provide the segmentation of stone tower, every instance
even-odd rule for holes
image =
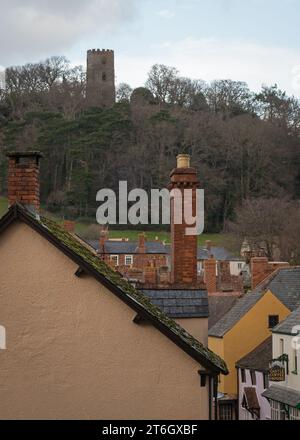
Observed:
[[[115,102],[115,80],[114,57],[114,50],[107,50],[93,49],[87,51],[87,90],[86,94],[88,105],[92,107],[111,107]]]

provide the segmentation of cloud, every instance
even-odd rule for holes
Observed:
[[[52,54],[64,53],[72,48],[82,39],[94,33],[107,32],[118,32],[122,25],[133,19],[137,13],[138,0],[33,0],[10,0],[10,2],[2,2],[0,20],[1,64],[9,65],[17,60],[23,61],[30,59],[35,59]]]
[[[160,63],[176,67],[182,75],[194,78],[199,78],[208,81],[215,79],[229,79],[246,81],[253,90],[259,91],[262,84],[271,85],[275,83],[290,94],[300,97],[300,50],[281,47],[261,45],[253,42],[233,40],[227,40],[216,38],[197,38],[189,37],[182,40],[158,46],[156,51],[145,56],[131,57],[116,53],[117,70],[118,80],[128,82],[135,86],[141,85],[145,80],[148,72],[154,63]]]
[[[167,9],[163,9],[165,10],[161,10],[157,12],[157,15],[165,19],[170,19],[174,17],[175,15],[175,13],[174,12]]]

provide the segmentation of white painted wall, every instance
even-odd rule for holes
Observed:
[[[241,272],[246,264],[245,261],[241,260],[239,261],[230,261],[230,271],[231,275],[238,276]]]
[[[243,398],[244,394],[244,388],[251,387],[255,387],[260,407],[260,420],[267,420],[271,418],[271,414],[270,405],[267,399],[261,396],[261,395],[265,390],[264,386],[263,373],[256,370],[256,385],[252,385],[251,379],[250,370],[245,370],[246,376],[246,382],[242,383],[241,375],[241,371],[242,370],[238,369],[239,393],[239,420],[253,420],[250,413],[243,408],[242,407]]]
[[[293,374],[294,366],[294,351],[292,343],[293,336],[289,335],[284,335],[273,333],[272,341],[273,347],[273,358],[276,359],[281,356],[282,352],[282,344],[281,339],[283,342],[283,352],[289,356],[289,374],[286,374],[286,378],[285,382],[276,383],[276,386],[280,386],[287,387],[291,388],[297,391],[300,391],[300,348],[297,352],[298,366],[298,374]]]

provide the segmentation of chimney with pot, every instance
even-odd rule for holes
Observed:
[[[142,234],[139,234],[138,239],[138,253],[146,253],[146,236],[143,232]]]
[[[255,257],[251,259],[251,288],[254,289],[271,274],[280,268],[286,268],[291,266],[288,262],[269,262],[267,257]]]
[[[210,240],[206,240],[205,245],[206,243],[206,249],[209,253],[210,255],[212,245],[212,241]]]
[[[75,222],[73,221],[68,220],[64,220],[63,225],[64,230],[68,232],[73,233],[75,232]]]
[[[205,282],[208,294],[214,293],[217,292],[217,263],[214,257],[210,255],[209,259],[205,260],[204,263],[204,282]]]
[[[8,201],[10,207],[15,203],[18,202],[32,210],[38,213],[40,206],[39,177],[39,161],[42,156],[42,153],[33,151],[35,152],[10,152],[6,154],[9,160],[8,177]]]
[[[186,228],[191,227],[185,223],[184,214],[182,216],[182,224],[175,224],[174,220],[175,208],[174,196],[171,200],[171,282],[176,285],[192,288],[196,286],[197,282],[197,245],[198,239],[197,235],[186,235]],[[178,189],[182,192],[182,204],[184,207],[184,189],[192,189],[193,193],[192,198],[192,215],[195,216],[196,212],[196,190],[199,186],[196,169],[190,166],[190,156],[185,154],[179,154],[177,157],[177,167],[170,173],[170,179],[169,190]]]

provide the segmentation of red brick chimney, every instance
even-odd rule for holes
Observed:
[[[205,245],[206,243],[206,250],[210,253],[212,245],[212,241],[210,240],[206,240]]]
[[[205,260],[204,263],[204,280],[208,294],[214,293],[217,292],[217,277],[216,273],[217,263],[214,257],[210,255],[209,259]]]
[[[9,159],[8,178],[8,202],[10,207],[13,203],[18,202],[38,212],[40,207],[39,186],[39,161],[42,156],[42,154],[38,152],[11,152],[6,155]]]
[[[75,232],[75,222],[73,221],[68,220],[64,220],[63,225],[64,230],[68,232],[73,233]]]
[[[184,222],[184,215],[182,215],[182,224],[175,224],[174,219],[175,208],[174,197],[171,200],[171,282],[176,285],[181,286],[183,285],[190,288],[195,287],[197,283],[197,245],[198,239],[197,235],[186,235],[186,228],[192,227]],[[192,212],[195,217],[196,213],[196,190],[198,186],[197,172],[195,168],[190,167],[190,155],[181,154],[177,156],[177,167],[170,173],[170,179],[169,190],[177,189],[181,190],[183,203],[184,204],[183,189],[193,189],[193,206]]]
[[[290,264],[287,262],[269,262],[267,257],[255,257],[251,259],[251,288],[254,289],[264,280],[271,274],[279,268],[283,268],[290,267]]]
[[[138,253],[146,253],[146,236],[143,232],[142,234],[139,234],[138,239]]]

